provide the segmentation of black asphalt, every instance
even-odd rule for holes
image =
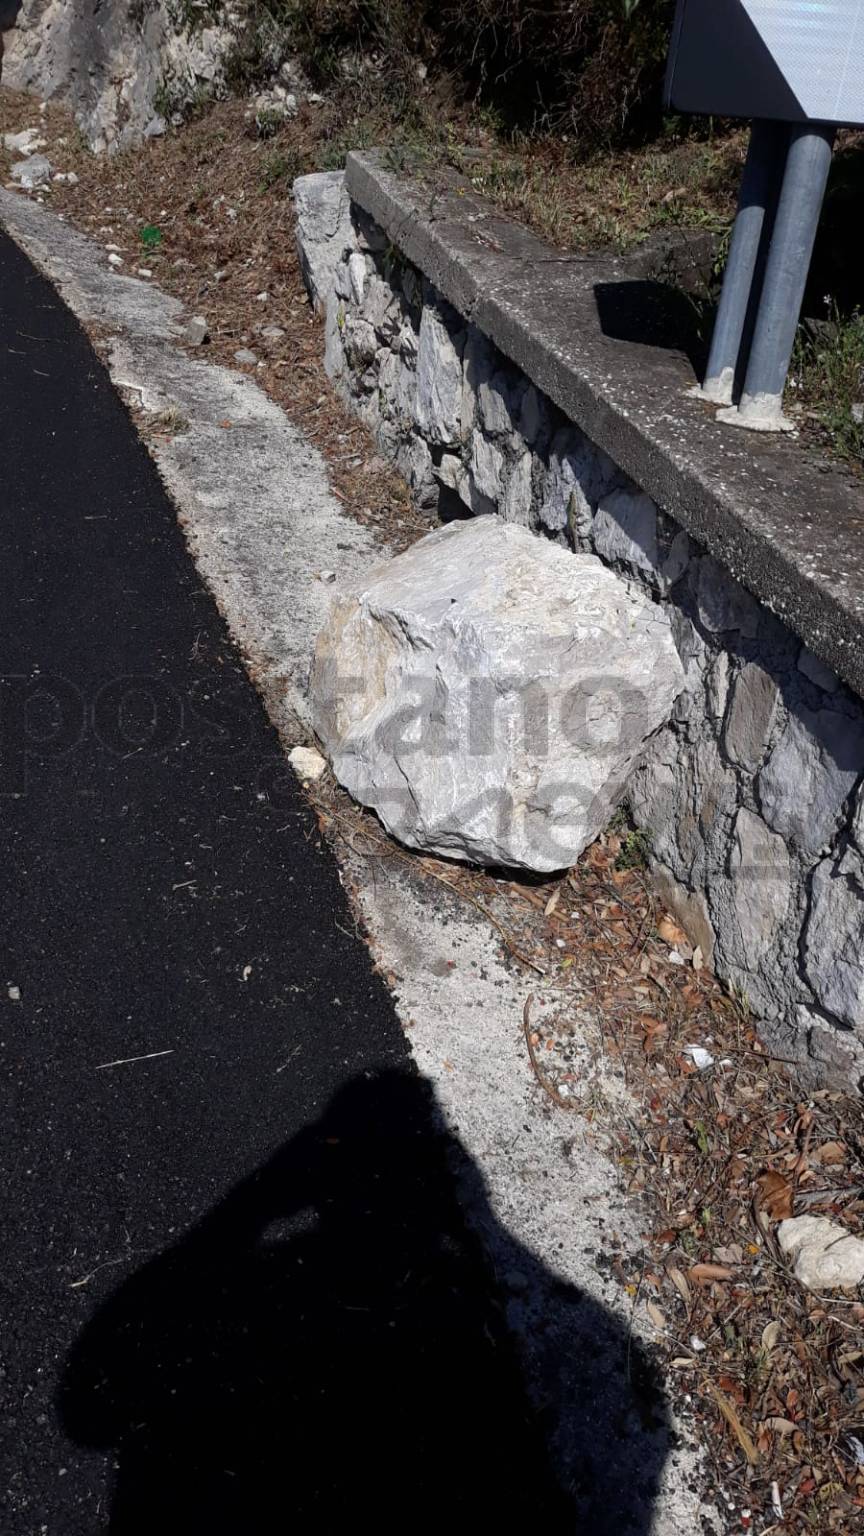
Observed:
[[[358,1519],[388,1530],[412,1523],[551,1516],[552,1528],[570,1528],[542,1442],[544,1416],[531,1413],[487,1268],[464,1228],[450,1169],[460,1150],[441,1133],[385,990],[356,931],[333,863],[179,531],[173,507],[88,341],[49,285],[0,234],[0,1059],[3,1088],[0,1382],[3,1441],[3,1536],[82,1536],[86,1533],[273,1533]],[[635,1523],[621,1523],[615,1493],[630,1431],[622,1409],[621,1446],[602,1446],[600,1473],[585,1455],[591,1531],[646,1529],[658,1460],[643,1459]]]

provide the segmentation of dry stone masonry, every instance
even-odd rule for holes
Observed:
[[[858,1082],[864,1075],[864,714],[861,700],[772,613],[618,467],[416,269],[361,207],[348,201],[342,172],[304,178],[297,184],[298,239],[311,293],[326,315],[326,365],[333,382],[401,470],[431,523],[491,515],[538,536],[539,545],[603,563],[666,616],[685,681],[672,713],[629,778],[627,796],[636,824],[650,836],[654,872],[662,894],[718,973],[749,1001],[777,1055],[796,1060],[813,1081]]]

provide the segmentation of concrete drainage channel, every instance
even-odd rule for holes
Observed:
[[[578,1117],[562,1119],[537,1087],[525,1058],[521,1018],[530,986],[498,953],[490,928],[433,886],[395,872],[374,879],[366,862],[351,859],[347,873],[377,960],[388,976],[420,1070],[432,1081],[443,1113],[480,1169],[486,1191],[464,1189],[465,1204],[480,1225],[525,1361],[530,1387],[551,1433],[565,1486],[584,1486],[585,1466],[572,1464],[572,1447],[615,1440],[620,1483],[608,1492],[610,1529],[644,1530],[651,1492],[657,1489],[650,1529],[657,1536],[720,1526],[700,1495],[702,1454],[682,1421],[670,1427],[644,1373],[640,1344],[655,1332],[643,1305],[625,1296],[608,1268],[609,1249],[640,1253],[646,1216],[599,1145],[600,1137]],[[183,418],[188,429],[152,447],[197,562],[248,661],[286,746],[309,737],[308,681],[314,643],[335,593],[349,590],[387,554],[369,532],[351,521],[329,492],[324,460],[255,384],[240,374],[190,358],[181,346],[187,318],[178,303],[151,286],[107,270],[101,250],[48,212],[13,194],[0,192],[0,216],[9,232],[59,289],[82,323],[108,339],[108,367],[118,390],[147,413]],[[608,1066],[595,1085],[615,1114],[630,1102],[620,1073]],[[642,1426],[629,1443],[632,1466],[625,1468],[620,1425],[639,1400]],[[575,1287],[586,1300],[575,1312],[566,1287]],[[335,583],[320,581],[323,552]],[[498,1235],[482,1220],[487,1200]],[[526,1267],[525,1249],[541,1262]],[[544,1266],[563,1283],[550,1284]]]

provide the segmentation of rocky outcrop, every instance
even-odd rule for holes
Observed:
[[[474,862],[547,872],[571,865],[608,822],[646,740],[667,720],[684,679],[667,618],[659,607],[628,587],[593,556],[574,555],[491,516],[454,524],[432,533],[379,569],[355,594],[339,600],[317,643],[312,692],[315,726],[329,753],[336,776],[355,798],[376,810],[389,831],[409,846]]]
[[[217,91],[222,84],[224,60],[233,36],[228,26],[213,26],[187,33],[176,21],[177,9],[165,0],[113,0],[109,5],[97,0],[24,0],[15,30],[7,35],[3,78],[6,85],[65,102],[74,110],[80,126],[93,151],[115,150],[164,131],[166,125],[156,106],[169,96],[178,105],[204,87]]]

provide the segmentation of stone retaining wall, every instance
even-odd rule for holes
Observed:
[[[627,796],[634,820],[650,837],[653,869],[663,897],[713,968],[749,1002],[772,1049],[798,1064],[807,1078],[856,1085],[864,1073],[864,713],[859,697],[626,475],[471,323],[451,307],[360,208],[350,203],[340,174],[302,178],[296,187],[301,258],[313,298],[326,312],[327,373],[402,472],[431,519],[495,514],[572,548],[591,552],[667,607],[688,680],[671,723],[657,734]]]

